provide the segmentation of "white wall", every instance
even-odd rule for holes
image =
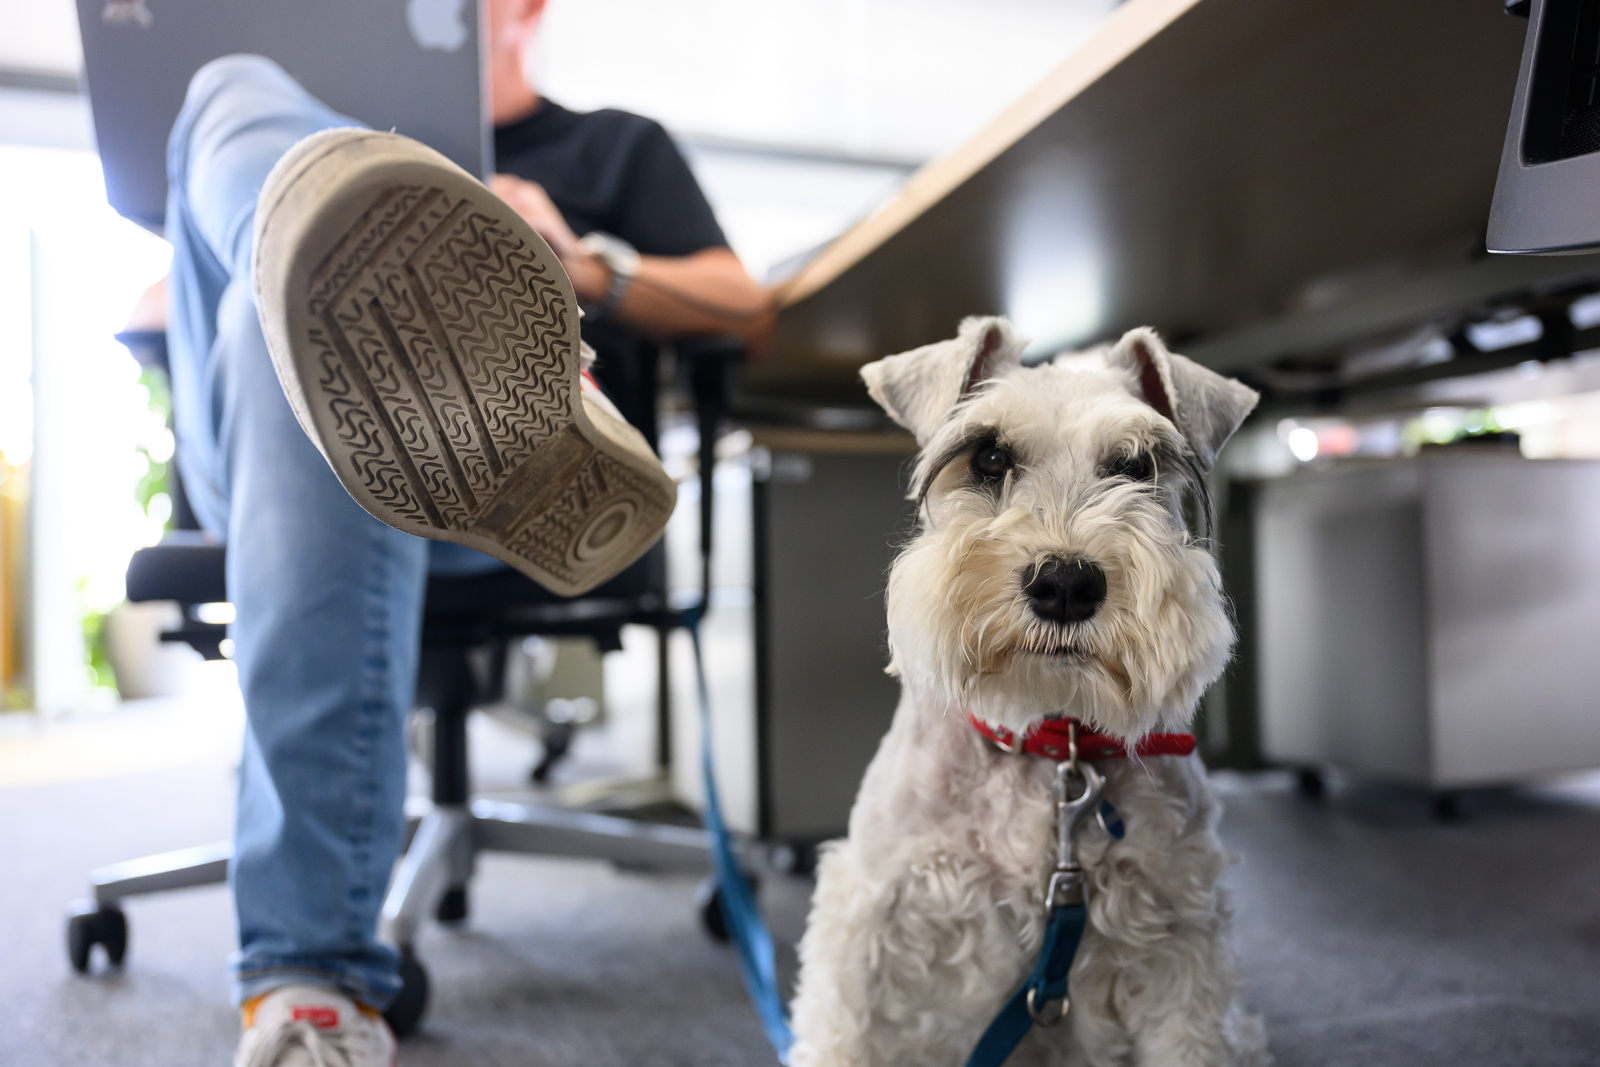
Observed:
[[[953,148],[1063,59],[1095,28],[1114,4],[1111,0],[710,0],[551,0],[532,65],[538,82],[551,96],[579,109],[614,105],[656,117],[680,135],[710,135],[918,161]]]
[[[615,106],[656,117],[679,137],[736,251],[759,277],[798,253],[820,246],[892,194],[913,166],[956,147],[1062,60],[1098,26],[1115,0],[679,0],[551,0],[541,36],[529,60],[535,84],[554,99],[581,110]],[[739,150],[741,145],[797,149],[836,159],[785,158]]]
[[[0,66],[37,71],[76,74],[82,63],[74,0],[0,0]]]

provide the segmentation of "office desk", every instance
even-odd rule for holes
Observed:
[[[1268,759],[1293,765],[1333,764],[1437,790],[1499,784],[1600,765],[1600,733],[1594,726],[1600,666],[1590,649],[1600,618],[1600,461],[1532,461],[1485,446],[1462,445],[1388,463],[1352,463],[1262,484],[1254,517],[1262,748]]]
[[[893,201],[839,238],[792,279],[785,291],[773,358],[749,370],[748,392],[822,401],[862,397],[854,370],[869,359],[949,336],[965,314],[1004,312],[1042,346],[1082,344],[1152,323],[1188,354],[1227,372],[1287,356],[1311,356],[1531,291],[1600,279],[1600,257],[1487,257],[1483,236],[1527,22],[1506,16],[1496,0],[1128,0],[1079,51],[969,143],[920,170]]]

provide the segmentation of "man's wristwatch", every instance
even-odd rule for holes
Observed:
[[[579,244],[583,250],[601,261],[607,267],[610,274],[610,282],[605,296],[594,310],[601,315],[610,315],[620,303],[638,271],[640,264],[640,255],[632,245],[618,237],[599,231],[593,231],[581,238]]]

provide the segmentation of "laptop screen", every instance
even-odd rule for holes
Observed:
[[[489,123],[481,0],[77,0],[89,94],[110,204],[125,217],[159,229],[165,212],[167,138],[193,73],[209,60],[236,52],[271,57],[328,106],[376,129],[391,129],[425,142],[474,174],[487,176],[492,169],[492,131]]]

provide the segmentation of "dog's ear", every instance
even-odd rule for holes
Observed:
[[[894,355],[864,366],[860,372],[871,396],[897,423],[912,431],[923,445],[948,416],[953,408],[984,380],[1004,369],[1018,364],[1024,344],[1003,317],[974,317],[963,320],[957,337]]]
[[[1138,392],[1149,405],[1175,425],[1204,469],[1210,470],[1218,452],[1258,402],[1259,394],[1236,380],[1224,377],[1182,356],[1169,352],[1153,329],[1141,328],[1127,332],[1106,354],[1107,363],[1133,373]]]

